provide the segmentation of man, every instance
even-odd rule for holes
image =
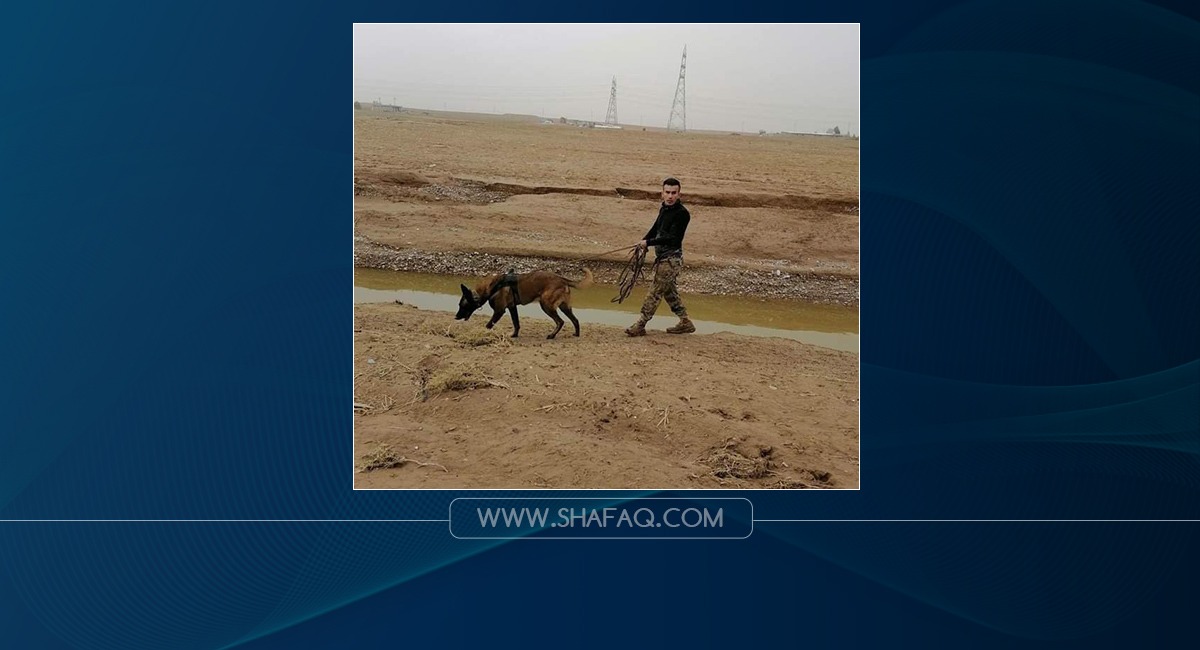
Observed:
[[[665,331],[674,334],[683,334],[695,332],[695,326],[690,320],[676,289],[676,279],[683,265],[682,254],[682,244],[685,232],[690,220],[690,214],[680,201],[681,182],[672,177],[663,181],[662,200],[658,217],[639,245],[643,249],[655,245],[654,281],[653,285],[642,306],[639,320],[625,331],[628,336],[642,336],[646,334],[645,325],[653,316],[661,300],[665,299],[672,312],[680,319],[679,323]]]

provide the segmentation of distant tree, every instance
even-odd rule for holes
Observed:
[[[768,132],[766,130],[762,129],[761,128],[758,132],[759,136],[764,135]]]
[[[841,133],[840,130],[836,125],[833,129],[833,134],[838,135],[842,134]]]
[[[355,111],[356,110],[361,110],[361,105],[359,101],[355,101],[354,104]]]

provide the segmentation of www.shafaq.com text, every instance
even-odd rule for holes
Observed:
[[[615,507],[605,508],[559,508],[556,512],[549,508],[477,508],[480,526],[484,528],[637,528],[722,528],[724,524],[723,507],[713,511],[706,508],[668,508],[659,513],[649,508],[628,509]]]

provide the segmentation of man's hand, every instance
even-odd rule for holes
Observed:
[[[641,240],[637,245],[640,249],[644,250],[648,248],[647,241],[645,240]]]

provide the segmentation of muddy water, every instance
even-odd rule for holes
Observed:
[[[680,294],[699,333],[714,333],[724,331],[753,336],[788,338],[823,347],[858,353],[858,309],[793,301],[698,294]],[[397,300],[423,309],[455,312],[460,294],[459,283],[472,287],[479,280],[474,277],[444,275],[357,268],[355,272],[354,302],[359,303],[391,302]],[[584,328],[590,322],[626,327],[635,320],[648,286],[640,284],[621,305],[610,302],[618,293],[616,286],[597,284],[588,289],[572,289],[572,304],[576,315]],[[648,329],[665,329],[677,321],[663,301]],[[546,315],[534,304],[521,308],[522,317],[547,319]],[[512,326],[506,316],[497,326]],[[490,316],[490,308],[476,315]],[[563,331],[571,329],[569,321]]]

